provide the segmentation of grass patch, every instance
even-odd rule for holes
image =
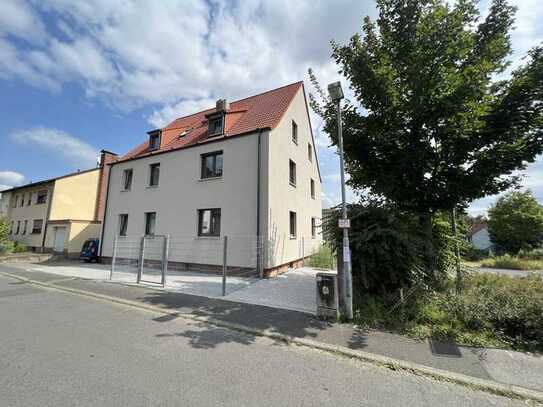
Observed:
[[[322,245],[319,249],[317,253],[313,254],[310,258],[308,264],[309,267],[329,269],[332,269],[334,264],[334,260],[331,248],[327,245]]]
[[[497,268],[511,269],[520,270],[543,270],[543,260],[538,260],[516,257],[508,255],[504,255],[486,259],[480,262],[482,267]]]
[[[389,330],[420,339],[432,338],[444,341],[453,341],[459,344],[492,347],[505,347],[523,351],[543,351],[543,282],[535,277],[515,278],[490,274],[474,274],[466,277],[463,291],[458,296],[455,292],[453,279],[443,292],[426,292],[415,293],[401,306],[396,306],[397,302],[367,295],[356,297],[356,322],[364,326]]]

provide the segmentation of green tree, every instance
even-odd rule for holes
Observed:
[[[0,216],[0,244],[6,242],[8,239],[10,226],[8,221],[7,218],[3,217]]]
[[[520,249],[528,250],[537,247],[543,243],[543,207],[537,201],[529,190],[524,192],[516,191],[509,193],[504,196],[499,198],[495,204],[489,209],[489,216],[488,225],[490,237],[492,242],[500,246],[510,253],[518,253]]]
[[[347,45],[332,43],[332,56],[347,80],[356,100],[343,102],[344,149],[350,185],[357,190],[367,189],[416,214],[426,237],[425,257],[428,270],[436,267],[435,245],[432,239],[433,215],[440,211],[448,211],[457,206],[464,206],[475,199],[502,191],[518,184],[519,178],[514,171],[523,169],[543,151],[543,45],[533,48],[521,67],[512,72],[509,79],[495,81],[508,67],[507,57],[511,52],[509,32],[513,24],[515,9],[504,0],[493,0],[486,19],[482,20],[475,0],[458,0],[454,4],[441,0],[377,0],[379,15],[376,23],[366,16],[363,26],[363,36],[355,34]],[[333,143],[337,145],[335,108],[310,70],[310,76],[319,96],[310,94],[311,107],[324,119],[326,132],[332,136]]]

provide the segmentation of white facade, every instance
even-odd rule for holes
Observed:
[[[310,254],[322,244],[321,225],[321,183],[303,88],[300,88],[278,126],[271,130],[265,130],[222,140],[116,163],[111,169],[101,248],[102,257],[112,257],[114,237],[119,233],[119,219],[121,214],[128,214],[126,236],[131,237],[143,236],[145,232],[145,212],[156,212],[155,235],[169,235],[171,240],[169,260],[187,263],[221,264],[220,237],[198,237],[198,209],[221,209],[220,236],[229,236],[229,264],[246,267],[254,266],[254,247],[258,232],[264,242],[263,266],[267,269],[287,264]],[[223,171],[221,177],[201,180],[201,155],[217,151],[223,152]],[[160,163],[159,186],[149,187],[150,165]],[[133,169],[132,184],[129,191],[123,191],[123,175],[125,169]],[[289,160],[296,162],[296,187],[289,183]],[[296,236],[290,236],[289,211],[296,212]],[[298,144],[292,141],[292,120],[297,124]],[[316,236],[312,236],[312,217],[316,225]],[[314,198],[311,197],[311,180],[314,180]],[[309,147],[313,156],[309,160]],[[256,197],[260,188],[260,198]],[[258,217],[261,223],[257,228]]]
[[[485,250],[491,247],[492,245],[488,231],[488,229],[485,225],[485,227],[479,230],[471,236],[471,242],[476,248],[481,250]]]

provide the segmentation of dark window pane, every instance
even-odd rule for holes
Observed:
[[[156,217],[156,213],[154,212],[149,212],[151,213],[146,213],[146,217],[145,232],[146,235],[154,235],[155,233]]]
[[[199,236],[220,236],[220,231],[221,209],[205,209],[198,211],[198,232]]]
[[[202,167],[201,178],[205,178],[218,177],[222,176],[223,159],[222,155],[222,151],[216,152],[202,155]]]

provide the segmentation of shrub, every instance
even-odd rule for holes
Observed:
[[[9,221],[4,217],[0,217],[0,245],[8,240],[9,231],[10,227]]]
[[[15,242],[15,246],[14,247],[13,252],[16,253],[26,252],[28,249],[26,245],[22,243],[18,242]]]
[[[522,250],[518,253],[518,257],[529,260],[543,260],[543,248],[538,248],[536,249],[527,251],[523,250]]]
[[[0,242],[0,254],[2,254],[3,255],[12,253],[14,251],[15,245],[13,241],[6,240],[2,242]]]
[[[351,221],[351,227],[349,232],[354,290],[384,296],[397,292],[399,288],[412,286],[414,284],[425,284],[436,287],[445,279],[447,268],[451,265],[454,243],[449,234],[450,227],[445,217],[435,217],[433,230],[436,255],[436,264],[432,273],[426,273],[426,267],[424,258],[425,248],[422,231],[417,217],[409,212],[399,210],[395,206],[374,200],[368,200],[356,205],[349,205],[348,216]],[[338,262],[341,261],[341,232],[338,226],[339,210],[335,209],[324,224],[324,231],[332,237],[333,248],[338,254]]]
[[[488,257],[488,250],[477,249],[476,247],[472,245],[468,245],[464,251],[463,250],[462,256],[465,260],[470,261],[479,261],[483,259]]]
[[[333,268],[333,264],[334,262],[332,250],[329,246],[325,244],[320,247],[317,253],[313,254],[310,258],[309,263],[308,261],[308,266],[318,268],[324,268],[329,269]]]
[[[484,267],[509,269],[520,270],[543,270],[543,261],[526,259],[521,258],[512,256],[506,254],[506,255],[494,257],[485,260],[480,264]]]
[[[535,277],[518,278],[489,274],[474,274],[466,277],[463,291],[457,295],[453,288],[453,280],[449,281],[447,288],[441,292],[416,292],[406,300],[403,306],[391,302],[387,302],[376,296],[365,296],[358,298],[355,304],[355,315],[357,323],[371,327],[392,329],[422,339],[430,337],[442,340],[456,341],[457,343],[480,346],[507,346],[515,349],[543,351],[543,282]]]

